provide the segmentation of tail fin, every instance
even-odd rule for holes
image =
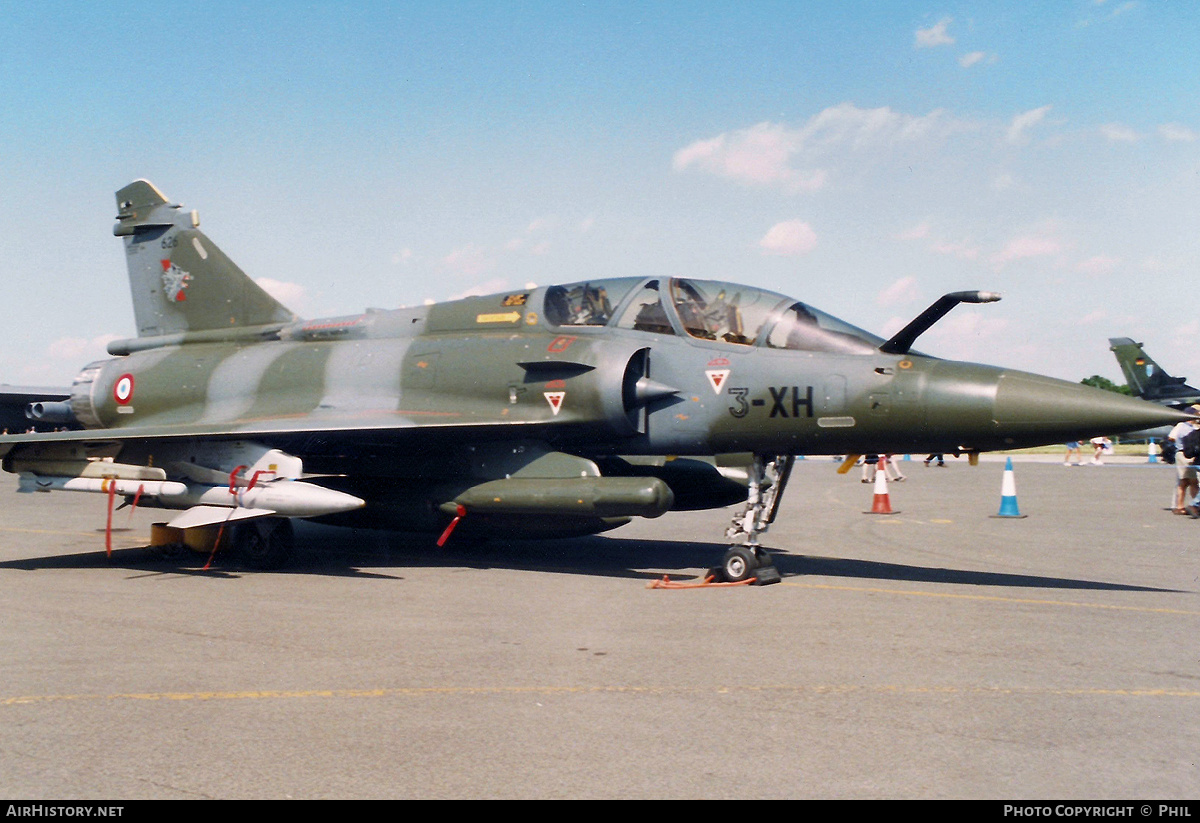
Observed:
[[[1109,338],[1110,348],[1115,355],[1130,388],[1135,395],[1147,400],[1162,402],[1173,401],[1182,401],[1200,397],[1200,391],[1186,384],[1186,377],[1173,377],[1168,374],[1151,358],[1145,353],[1141,343],[1136,342],[1129,338]]]
[[[273,324],[294,321],[296,316],[255,283],[198,229],[199,221],[196,212],[184,213],[179,204],[172,204],[150,181],[137,180],[116,192],[118,214],[114,234],[124,239],[136,323],[139,337]]]

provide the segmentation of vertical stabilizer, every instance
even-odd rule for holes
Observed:
[[[172,204],[150,181],[137,180],[116,192],[118,212],[114,234],[123,238],[139,337],[285,323],[296,319],[294,314],[259,287],[247,275],[199,230],[196,212],[184,212],[178,204]]]
[[[1110,348],[1116,357],[1127,383],[1134,395],[1155,402],[1172,403],[1193,402],[1200,398],[1200,390],[1187,385],[1185,377],[1174,377],[1165,372],[1144,350],[1141,344],[1129,338],[1109,338]]]

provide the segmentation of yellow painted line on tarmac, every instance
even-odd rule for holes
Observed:
[[[1200,611],[1105,604],[1030,598],[1023,598],[992,595],[979,595],[892,589],[875,587],[846,586],[827,584],[800,583],[783,580],[782,585],[809,589],[847,591],[910,596],[996,602],[1060,606],[1068,607],[1193,616],[1200,616]]]
[[[0,532],[7,532],[54,535],[89,536],[94,536],[96,531],[85,532],[75,531],[68,531],[56,529],[39,529],[8,527],[0,527]]]
[[[856,694],[994,696],[1137,697],[1200,698],[1200,690],[1152,688],[1076,688],[875,684],[822,684],[800,685],[775,684],[743,685],[700,687],[662,686],[597,686],[453,687],[295,690],[267,690],[70,695],[29,695],[0,699],[0,707],[69,702],[177,702],[184,701],[397,698],[424,698],[453,696],[559,696],[606,694],[633,695],[685,695],[769,693],[803,695]]]
[[[908,523],[919,524],[937,524],[941,525],[952,524],[956,521],[946,519],[937,519],[923,520],[919,518],[899,517],[887,517],[876,521],[881,524],[904,524]],[[897,515],[902,514],[902,512],[898,511],[892,513]],[[862,512],[865,514],[875,514],[872,512]]]

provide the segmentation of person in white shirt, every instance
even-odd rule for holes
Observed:
[[[1191,459],[1184,456],[1182,449],[1182,441],[1185,436],[1200,427],[1194,421],[1183,421],[1173,427],[1168,436],[1176,445],[1176,456],[1177,486],[1172,510],[1174,514],[1189,514],[1187,508],[1193,501],[1200,489],[1196,466]],[[1200,414],[1200,404],[1189,407],[1188,411],[1194,414]]]

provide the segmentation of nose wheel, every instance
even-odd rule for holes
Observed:
[[[740,546],[733,546],[725,553],[721,566],[711,571],[713,576],[727,582],[736,582],[752,581],[756,585],[764,585],[780,582],[781,578],[768,553],[760,547]]]

